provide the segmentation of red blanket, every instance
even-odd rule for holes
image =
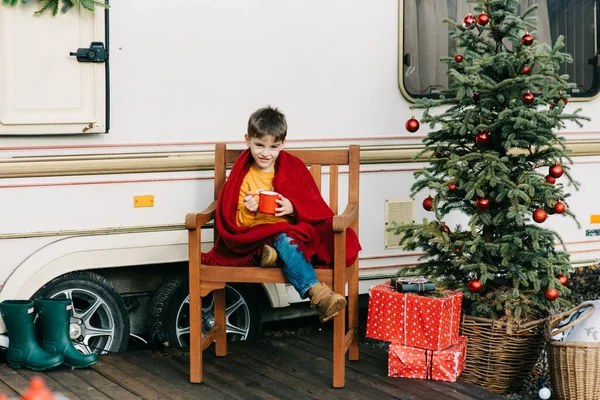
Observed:
[[[293,241],[313,265],[331,265],[333,261],[333,232],[332,227],[333,213],[323,199],[313,179],[305,165],[300,159],[284,151],[281,152],[276,162],[273,189],[289,199],[294,206],[297,223],[293,224],[285,222],[258,225],[251,227],[241,227],[235,222],[241,184],[253,161],[248,149],[247,150],[242,153],[233,166],[230,174],[219,195],[216,211],[215,225],[219,235],[213,248],[208,252],[202,254],[202,262],[206,264],[235,266],[246,265],[258,265],[263,245],[276,235],[285,232],[294,239]],[[346,260],[348,266],[353,264],[361,248],[356,233],[351,229],[347,229]]]

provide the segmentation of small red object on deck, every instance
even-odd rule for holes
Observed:
[[[41,376],[34,376],[30,382],[30,388],[23,394],[22,399],[25,400],[55,400],[55,396],[53,394],[46,386],[45,382]]]

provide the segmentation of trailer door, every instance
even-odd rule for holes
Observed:
[[[12,7],[0,3],[0,135],[83,134],[108,132],[107,110],[108,58],[107,24],[108,12],[98,7],[94,13],[76,7],[63,14],[59,12],[55,17],[48,10],[39,16],[33,13],[42,6],[37,1]]]

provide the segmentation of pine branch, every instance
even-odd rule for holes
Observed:
[[[82,6],[83,8],[92,12],[95,11],[96,7],[105,8],[110,8],[107,0],[106,2],[97,0],[62,0],[63,4],[60,9],[63,14],[76,6]],[[34,14],[39,15],[43,14],[46,10],[51,10],[53,16],[57,15],[59,8],[59,0],[39,0],[42,6],[39,10],[35,11]],[[4,4],[14,6],[18,4],[20,0],[3,0]],[[35,0],[21,0],[21,4],[27,4],[32,2]]]

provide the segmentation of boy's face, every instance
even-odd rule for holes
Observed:
[[[247,135],[245,135],[246,144],[250,150],[255,163],[256,168],[261,171],[268,172],[274,171],[275,162],[284,146],[284,142],[275,142],[273,137],[268,135],[261,138],[251,138]]]

